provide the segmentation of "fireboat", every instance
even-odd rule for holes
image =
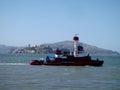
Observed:
[[[103,60],[95,59],[97,60],[92,60],[90,55],[88,54],[89,55],[84,55],[84,49],[82,45],[79,45],[79,38],[76,34],[73,38],[74,42],[74,48],[73,52],[67,53],[69,52],[62,52],[60,49],[56,49],[54,58],[52,58],[52,59],[47,56],[45,60],[32,60],[30,61],[30,65],[41,65],[56,66],[87,66],[85,65],[92,66],[102,66],[104,62]]]

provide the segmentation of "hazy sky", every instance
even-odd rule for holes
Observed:
[[[115,50],[120,52],[120,0],[0,0],[0,44],[3,44],[13,46],[25,46],[29,44],[33,44],[31,45],[37,44],[50,43],[67,40],[72,40],[72,39],[75,33],[79,34],[80,41],[92,45],[107,49]]]

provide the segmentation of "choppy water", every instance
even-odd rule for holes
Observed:
[[[29,61],[32,59],[38,59],[42,57],[44,57],[47,55],[31,54],[0,54],[0,90],[120,90],[120,56],[97,56],[99,59],[103,59],[104,61],[104,63],[102,67],[80,66],[33,66],[29,65]],[[94,57],[92,58],[96,58],[96,56],[92,56]]]

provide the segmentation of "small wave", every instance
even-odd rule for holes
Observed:
[[[27,63],[0,63],[0,65],[30,65]]]

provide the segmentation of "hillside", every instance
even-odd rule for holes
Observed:
[[[0,48],[0,53],[6,53],[11,49],[15,49],[20,47],[9,46],[3,45],[1,43]]]
[[[79,43],[84,47],[84,51],[87,53],[98,55],[120,55],[120,53],[116,52],[117,51],[108,50],[94,46],[83,43]],[[48,45],[54,49],[59,48],[67,48],[71,50],[72,52],[73,48],[73,41],[60,41],[62,42],[58,42],[51,44],[46,44]]]

